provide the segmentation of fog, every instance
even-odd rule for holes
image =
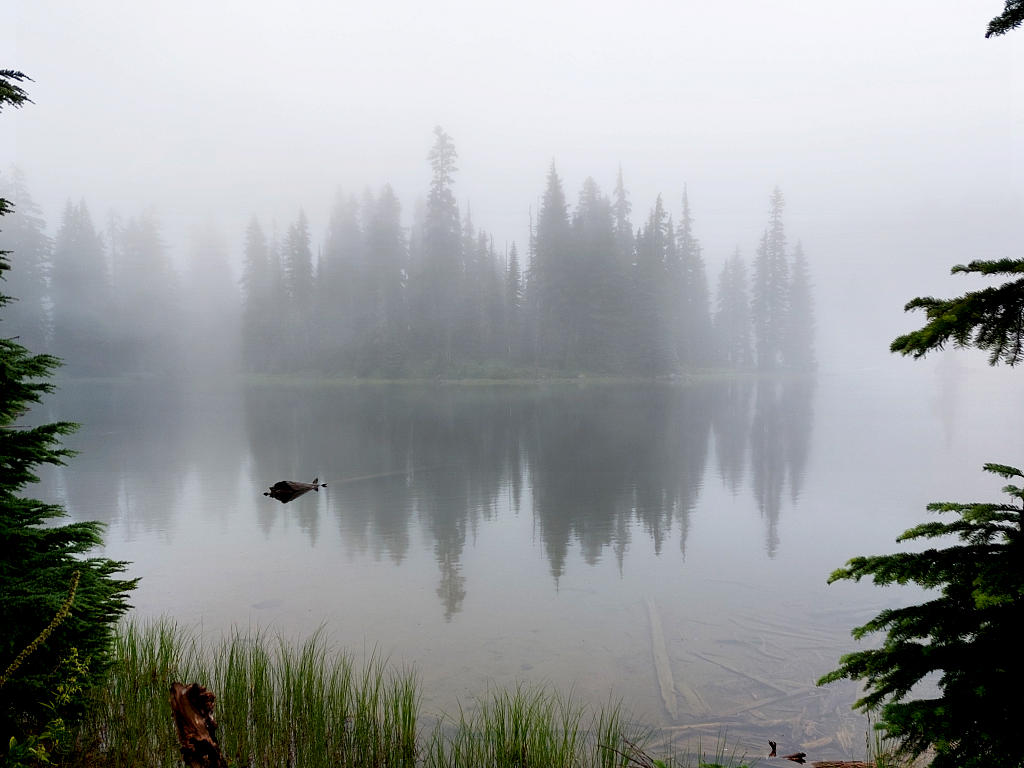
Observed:
[[[137,620],[169,615],[210,635],[244,625],[284,636],[315,631],[422,671],[429,710],[453,713],[482,692],[536,681],[604,702],[612,691],[642,722],[708,743],[727,734],[750,756],[772,739],[822,758],[860,758],[867,722],[850,711],[859,686],[814,686],[850,647],[849,629],[920,594],[863,583],[827,586],[828,573],[854,556],[888,551],[934,500],[997,499],[998,482],[977,470],[986,461],[1014,463],[1024,450],[1019,371],[989,368],[982,353],[952,349],[915,362],[889,353],[891,341],[924,321],[902,309],[913,296],[954,296],[986,280],[949,274],[954,263],[1020,257],[1024,233],[1024,30],[985,40],[1002,0],[819,2],[433,2],[14,0],[0,7],[0,69],[24,71],[30,103],[0,114],[0,195],[16,206],[0,223],[0,250],[12,250],[0,334],[63,359],[55,391],[25,422],[75,421],[74,461],[42,471],[39,497],[105,526],[103,550],[141,579],[131,598]],[[280,480],[326,482],[284,506],[263,492]]]
[[[805,248],[816,288],[819,356],[828,365],[885,364],[889,339],[916,321],[902,316],[902,304],[914,295],[957,293],[965,287],[947,272],[954,262],[1014,255],[1024,233],[1021,204],[1024,97],[1019,38],[984,39],[985,23],[1001,9],[998,2],[865,2],[853,7],[819,3],[539,3],[174,3],[97,2],[76,4],[35,0],[5,5],[0,31],[5,64],[29,74],[32,103],[0,120],[0,169],[18,165],[52,235],[67,200],[84,200],[101,228],[112,211],[127,219],[149,211],[157,220],[171,260],[184,274],[194,231],[213,223],[239,276],[244,228],[251,216],[282,235],[301,209],[308,215],[314,253],[323,240],[334,195],[393,186],[407,229],[430,184],[429,151],[435,124],[450,134],[459,156],[453,189],[460,208],[493,237],[499,254],[514,240],[524,254],[549,167],[554,161],[571,207],[588,175],[609,195],[621,167],[638,227],[660,193],[677,220],[685,184],[711,284],[735,247],[751,259],[766,222],[769,193],[777,186],[785,193],[787,235]]]

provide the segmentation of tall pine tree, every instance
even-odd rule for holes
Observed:
[[[714,331],[716,359],[721,364],[729,368],[738,369],[753,367],[753,357],[751,343],[750,300],[747,285],[747,269],[738,247],[724,265],[718,281],[717,305],[714,317]]]
[[[17,168],[12,168],[9,177],[0,179],[0,194],[11,202],[13,209],[5,220],[4,239],[6,247],[13,252],[16,266],[9,278],[9,290],[16,299],[9,304],[5,320],[8,324],[7,332],[17,336],[23,345],[30,349],[45,350],[50,347],[51,321],[49,309],[49,274],[51,265],[53,241],[46,233],[46,225],[39,208],[31,197],[23,173]]]
[[[546,187],[539,211],[534,238],[530,280],[531,289],[535,292],[535,304],[537,315],[537,358],[543,365],[564,369],[569,365],[572,349],[572,308],[575,301],[573,280],[574,275],[567,204],[561,180],[552,161],[547,177]]]
[[[788,325],[789,297],[789,270],[783,214],[785,200],[777,186],[770,195],[769,224],[763,235],[755,256],[752,307],[757,365],[760,370],[776,370],[782,366],[784,340]]]
[[[84,201],[74,204],[68,201],[55,239],[51,280],[51,296],[53,307],[53,352],[65,362],[68,372],[76,375],[111,376],[114,361],[113,336],[117,321],[112,283],[105,245],[95,226]]]
[[[419,256],[414,312],[415,346],[421,357],[430,357],[435,370],[442,370],[454,363],[458,291],[461,276],[462,246],[460,216],[453,190],[454,175],[457,170],[457,155],[452,138],[438,125],[434,130],[434,144],[428,154],[432,175],[423,221],[421,252]]]
[[[288,227],[283,246],[283,265],[287,302],[285,315],[286,319],[286,342],[288,346],[286,357],[289,366],[295,369],[309,369],[314,363],[312,347],[314,320],[312,312],[314,308],[314,280],[311,238],[308,221],[304,211],[300,210],[296,220]]]
[[[625,278],[619,266],[612,205],[602,193],[593,179],[589,177],[584,182],[573,218],[572,237],[577,265],[574,315],[576,355],[583,367],[590,370],[611,370],[616,364],[614,342],[621,334],[625,309],[620,293]]]
[[[523,285],[522,272],[516,243],[512,242],[508,253],[504,284],[505,296],[505,358],[508,363],[522,360],[524,339],[523,316]]]
[[[111,252],[116,322],[112,336],[116,353],[115,366],[122,371],[134,374],[170,376],[181,372],[183,315],[177,275],[174,270],[155,215],[148,213],[130,218],[123,227],[111,226]]]
[[[649,377],[671,372],[676,362],[670,318],[669,304],[672,298],[669,282],[668,260],[674,249],[674,231],[659,195],[646,223],[636,240],[636,262],[633,270],[630,303],[632,364],[639,373]]]
[[[788,324],[783,351],[783,357],[787,367],[804,371],[811,370],[816,366],[814,341],[815,331],[814,308],[811,281],[808,263],[800,242],[794,248],[790,271],[790,279],[788,295]]]
[[[712,357],[712,337],[708,282],[701,244],[693,232],[693,220],[687,191],[684,187],[681,219],[676,234],[675,262],[672,266],[673,286],[677,292],[677,299],[672,304],[674,310],[672,317],[676,353],[680,362],[685,366],[695,367],[707,365]]]
[[[361,357],[357,372],[363,375],[371,373],[388,376],[398,375],[401,371],[403,354],[405,350],[405,334],[408,324],[405,291],[405,275],[407,271],[407,251],[405,235],[400,223],[401,207],[391,187],[386,184],[367,215],[366,242],[366,280],[364,286],[368,303]]]

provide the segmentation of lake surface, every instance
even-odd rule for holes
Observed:
[[[678,742],[712,744],[723,733],[747,755],[761,754],[770,738],[787,750],[803,748],[815,759],[864,756],[865,720],[850,711],[856,685],[813,686],[854,645],[848,631],[884,607],[920,598],[916,592],[845,583],[826,586],[828,574],[854,555],[894,551],[896,535],[924,518],[928,501],[998,499],[1001,481],[980,471],[984,461],[1024,462],[1024,417],[1014,371],[970,371],[953,365],[921,366],[902,361],[884,369],[804,379],[679,384],[556,384],[514,387],[379,385],[117,386],[65,383],[49,401],[46,416],[84,423],[69,445],[82,451],[67,468],[45,472],[40,495],[64,502],[74,519],[98,519],[108,524],[105,555],[131,561],[131,574],[143,577],[133,600],[137,617],[169,616],[208,635],[251,626],[300,640],[322,625],[333,642],[361,657],[375,651],[419,671],[427,712],[452,712],[496,686],[547,682],[595,706],[620,698],[628,711]],[[330,486],[283,504],[262,494],[277,480],[318,478]]]

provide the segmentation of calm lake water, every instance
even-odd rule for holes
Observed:
[[[148,385],[103,386],[67,383],[48,402],[47,417],[73,419],[84,426],[68,443],[82,452],[66,468],[45,473],[40,495],[65,502],[73,518],[107,522],[106,555],[132,562],[131,573],[143,578],[133,600],[137,617],[167,616],[214,637],[233,627],[256,627],[300,640],[322,625],[334,644],[362,656],[375,651],[419,671],[427,712],[454,711],[496,686],[548,682],[595,706],[620,697],[627,710],[679,742],[713,744],[722,732],[747,755],[761,754],[770,738],[786,749],[804,748],[815,759],[864,756],[865,720],[849,710],[858,690],[851,683],[818,690],[813,683],[854,646],[848,631],[884,607],[919,598],[914,592],[826,581],[828,574],[854,555],[893,551],[897,534],[924,518],[928,501],[997,499],[1001,482],[979,471],[985,461],[1024,462],[1024,417],[1014,371],[968,371],[954,365],[925,366],[901,361],[882,370],[770,382],[716,382],[692,386],[563,384],[516,387],[315,385],[184,388]],[[330,486],[285,504],[261,495],[274,481],[318,478]]]

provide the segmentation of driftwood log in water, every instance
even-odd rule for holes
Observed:
[[[190,768],[228,768],[227,762],[222,755],[216,739],[216,722],[213,716],[214,694],[196,683],[187,686],[175,681],[170,688],[170,702],[175,723],[183,762]]]
[[[312,483],[307,483],[299,481],[284,480],[280,481],[269,487],[268,491],[263,494],[269,496],[283,503],[287,503],[304,494],[311,490],[317,491],[322,487],[327,487],[327,483],[320,483],[316,477]]]

